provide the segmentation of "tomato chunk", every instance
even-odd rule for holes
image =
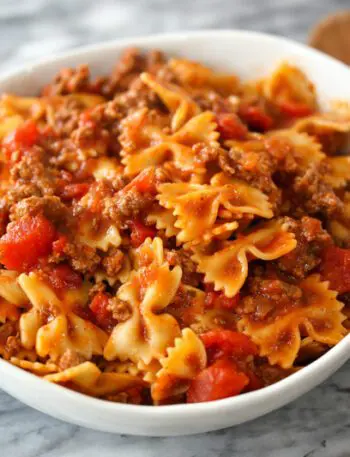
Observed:
[[[285,102],[279,104],[279,106],[281,113],[289,117],[303,117],[312,114],[313,110],[311,107],[304,103],[300,102],[289,101],[285,101]]]
[[[157,194],[157,187],[156,189],[157,182],[155,173],[154,169],[150,167],[145,169],[134,178],[123,188],[121,192],[127,191],[134,187],[136,188],[138,192],[142,193],[146,193]]]
[[[136,220],[132,221],[130,221],[129,224],[131,228],[131,233],[130,237],[131,241],[131,245],[135,248],[140,246],[145,240],[147,237],[154,238],[156,235],[156,230],[154,227],[150,227],[145,225],[141,222]]]
[[[38,259],[51,254],[53,241],[56,239],[56,231],[52,223],[48,221],[43,215],[38,215],[34,217],[26,216],[15,222],[8,225],[7,233],[0,238],[0,262],[4,264],[6,268],[21,271],[28,271],[38,263]]]
[[[262,106],[251,104],[242,103],[239,109],[239,115],[243,121],[247,123],[250,129],[260,132],[264,132],[272,128],[274,122],[272,118],[267,114]]]
[[[16,162],[20,159],[24,149],[27,149],[34,145],[38,140],[39,134],[37,127],[34,121],[28,120],[12,132],[5,137],[3,141],[3,145],[5,156],[7,160],[13,160],[13,154],[17,152],[18,156],[16,158]]]
[[[109,299],[108,295],[102,292],[98,292],[93,299],[89,307],[93,314],[96,322],[99,326],[107,330],[112,329],[116,323],[113,317],[112,312],[108,309]]]
[[[190,403],[212,401],[237,395],[249,384],[249,378],[243,373],[238,371],[236,366],[232,361],[223,359],[219,360],[209,367],[201,371],[191,382],[187,395],[187,402]]]
[[[218,292],[214,290],[213,284],[206,284],[205,287],[206,294],[205,297],[205,303],[206,307],[211,308],[217,307],[231,310],[237,307],[239,303],[240,296],[238,294],[231,298],[227,297],[222,291]]]
[[[209,363],[220,358],[235,357],[239,358],[246,357],[249,355],[257,355],[258,351],[256,346],[249,338],[249,337],[241,333],[225,329],[217,329],[206,332],[200,336],[206,348],[209,361]]]
[[[82,127],[95,128],[96,124],[96,123],[92,117],[92,115],[94,108],[88,108],[81,113],[79,119],[79,127]]]
[[[324,280],[328,280],[330,284],[330,288],[336,291],[340,294],[350,292],[350,249],[344,249],[334,246],[332,246],[325,249],[323,253],[323,260],[320,267],[321,275]]]
[[[47,272],[47,279],[48,281],[54,289],[59,290],[75,289],[79,288],[82,284],[82,279],[80,275],[72,269],[69,265],[65,264],[61,264],[51,268]]]
[[[85,195],[88,191],[90,187],[88,183],[74,183],[72,184],[66,184],[62,189],[60,193],[60,197],[64,200],[71,200],[76,198],[79,199]]]
[[[217,127],[219,132],[222,139],[227,140],[235,139],[238,140],[242,140],[247,136],[248,130],[246,126],[242,122],[238,116],[234,113],[219,113],[216,117]]]
[[[146,170],[144,173],[140,173],[137,178],[134,179],[133,182],[137,189],[140,193],[145,193],[147,192],[152,193],[156,193],[156,188],[154,176],[150,171]]]

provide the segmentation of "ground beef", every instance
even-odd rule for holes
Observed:
[[[229,101],[223,97],[213,90],[209,90],[205,87],[206,88],[199,88],[193,89],[193,93],[192,98],[201,109],[203,112],[208,110],[212,111],[216,113],[221,112],[232,112],[232,107]]]
[[[58,362],[58,366],[60,371],[64,371],[65,370],[73,367],[85,362],[85,358],[73,350],[67,349],[60,358]]]
[[[42,94],[44,96],[60,95],[64,95],[72,93],[83,92],[91,92],[90,79],[90,73],[89,69],[87,65],[81,65],[74,69],[70,68],[64,68],[57,74],[52,83],[44,87]]]
[[[52,108],[48,109],[47,117],[48,121],[48,125],[52,128],[56,135],[61,138],[65,138],[69,137],[72,132],[78,127],[80,115],[85,108],[85,106],[78,100],[71,98],[67,98],[58,104],[53,110]]]
[[[136,48],[129,48],[124,51],[116,65],[110,77],[101,83],[101,90],[102,94],[110,98],[116,95],[115,93],[127,91],[140,73],[145,72],[156,73],[164,64],[164,56],[160,51],[154,50],[147,53],[142,53]]]
[[[102,259],[102,266],[106,272],[108,276],[112,277],[116,276],[121,269],[123,264],[124,256],[123,252],[118,249],[114,249],[109,254]]]
[[[201,166],[205,166],[208,163],[213,162],[217,160],[220,154],[226,154],[226,151],[221,150],[220,148],[211,146],[204,143],[196,143],[192,148],[192,150],[195,156],[195,163]]]
[[[105,399],[108,401],[127,404],[133,404],[137,405],[141,404],[142,401],[142,397],[138,389],[134,388],[135,389],[129,389],[128,391],[106,396]]]
[[[77,127],[71,137],[76,147],[83,150],[90,150],[90,156],[94,150],[94,156],[109,155],[115,156],[119,154],[120,150],[120,146],[118,138],[120,133],[120,120],[124,116],[117,102],[114,100],[103,104],[98,105],[89,111],[85,118],[81,117]]]
[[[195,291],[187,289],[181,284],[176,293],[173,299],[166,309],[166,312],[170,314],[176,318],[179,322],[181,327],[187,327],[192,324],[196,317],[195,313],[188,312],[191,307],[196,296]]]
[[[323,229],[320,221],[316,219],[308,217],[304,217],[299,221],[289,218],[285,218],[286,227],[288,231],[294,233],[298,244],[294,250],[277,260],[276,264],[281,271],[294,277],[300,279],[305,277],[320,264],[321,260],[320,254],[325,247],[331,243],[331,236]]]
[[[122,190],[114,197],[109,200],[106,204],[105,213],[111,220],[118,221],[128,219],[134,219],[139,217],[141,213],[149,209],[155,201],[155,196],[149,193],[142,193],[138,191],[136,187],[132,187],[126,191]]]
[[[45,154],[44,150],[38,147],[33,147],[27,154],[23,155],[20,161],[12,167],[10,171],[11,181],[14,185],[9,189],[8,196],[8,200],[10,204],[15,203],[26,197],[35,196],[54,195],[56,188],[56,179],[57,172],[46,166]]]
[[[90,274],[95,272],[101,260],[95,249],[85,244],[75,241],[73,242],[69,242],[64,246],[63,251],[64,256],[75,270],[82,273],[90,273]]]
[[[274,318],[276,313],[280,314],[283,313],[283,309],[288,310],[292,307],[300,305],[302,294],[301,289],[295,285],[286,282],[279,279],[265,279],[265,276],[253,276],[248,281],[248,294],[243,298],[240,306],[243,311],[243,314],[249,314],[250,318],[257,321],[263,320],[267,321]]]
[[[113,101],[116,106],[123,116],[127,116],[138,110],[145,108],[152,110],[157,109],[162,110],[163,112],[164,108],[158,96],[145,85],[139,77],[134,80],[134,82],[130,85],[129,90],[116,95]]]
[[[10,204],[12,204],[34,195],[36,196],[40,196],[42,195],[40,191],[36,185],[35,184],[27,183],[21,183],[17,182],[14,186],[10,188],[7,194],[7,197]]]
[[[255,370],[256,375],[257,374],[258,378],[262,380],[264,387],[275,383],[289,376],[297,371],[297,368],[284,369],[276,365],[272,366],[267,363],[266,359],[261,359],[261,363],[256,365]]]
[[[75,145],[70,138],[61,138],[59,139],[54,139],[48,144],[46,149],[48,154],[48,161],[50,167],[55,167],[60,168],[66,170],[77,170],[81,166],[81,162],[80,158],[79,153]]]
[[[38,197],[34,196],[23,199],[11,207],[10,216],[10,221],[15,221],[25,216],[34,216],[38,214],[42,214],[55,225],[58,230],[62,227],[66,231],[73,226],[73,218],[71,213],[67,206],[62,203],[59,197],[55,196]]]
[[[230,176],[243,180],[267,195],[274,211],[278,215],[278,210],[281,200],[281,191],[277,187],[273,179],[273,175],[277,168],[276,162],[267,151],[261,148],[260,142],[252,143],[252,150],[246,150],[234,147],[227,151],[222,149],[218,157],[218,164],[223,171]]]
[[[344,303],[345,306],[344,307],[342,311],[342,312],[346,317],[345,321],[343,323],[344,327],[350,331],[350,293],[345,293],[337,297],[338,300]]]
[[[112,313],[113,319],[115,319],[119,324],[119,322],[123,322],[127,320],[131,317],[132,313],[132,311],[129,304],[126,302],[116,297],[114,297],[109,299],[108,306],[108,310]]]
[[[0,236],[2,236],[5,232],[6,234],[6,228],[9,221],[9,206],[6,201],[6,198],[2,198],[1,200],[0,198]]]
[[[92,300],[94,296],[105,291],[107,286],[105,282],[102,279],[101,281],[95,284],[89,289],[89,293],[88,293],[90,301],[91,300]]]
[[[330,217],[341,211],[342,207],[342,203],[335,193],[331,186],[324,181],[324,177],[328,170],[322,165],[320,166],[310,167],[303,175],[296,177],[293,185],[293,189],[299,206],[305,209],[305,212],[309,214],[322,214],[328,217]]]
[[[252,150],[244,150],[240,148],[234,147],[229,150],[222,153],[219,157],[219,164],[223,171],[230,175],[250,183],[255,187],[267,194],[271,193],[276,187],[272,179],[272,175],[276,168],[275,164],[270,155],[262,149],[259,150],[259,143],[256,143],[256,148],[252,146]]]
[[[196,287],[199,285],[202,279],[202,275],[199,273],[197,273],[197,269],[196,264],[191,258],[191,254],[183,249],[177,250],[170,250],[166,251],[165,257],[170,266],[174,266],[179,265],[182,270],[182,282],[191,286]]]
[[[101,128],[96,125],[91,126],[87,124],[79,127],[74,131],[72,133],[71,138],[80,153],[80,157],[86,160],[91,157],[97,157],[102,156],[107,154],[110,142],[111,142],[111,136],[109,132],[105,129]],[[117,137],[113,141],[118,142]]]
[[[163,54],[159,51],[155,50],[147,53],[141,53],[137,48],[129,48],[124,51],[110,76],[106,77],[99,77],[92,82],[89,69],[87,65],[81,65],[74,69],[70,68],[63,68],[57,75],[52,83],[45,86],[42,92],[43,96],[62,95],[81,92],[99,94],[104,96],[109,99],[113,99],[118,93],[127,92],[133,82],[141,73],[145,71],[156,74],[160,72],[165,67]]]
[[[16,322],[8,321],[0,326],[0,355],[6,359],[9,359],[16,354],[19,348],[20,344],[18,336],[18,323]]]

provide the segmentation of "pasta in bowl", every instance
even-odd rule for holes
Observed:
[[[350,109],[346,101],[324,109],[316,86],[303,68],[289,60],[280,61],[270,73],[241,75],[208,65],[191,56],[179,57],[181,49],[150,50],[158,43],[151,40],[145,51],[126,48],[108,76],[91,76],[88,65],[66,68],[71,62],[65,59],[58,75],[27,96],[7,90],[0,101],[2,181],[0,257],[0,354],[7,368],[12,364],[43,379],[43,390],[54,384],[73,389],[75,398],[96,397],[90,407],[114,409],[166,411],[186,403],[201,403],[209,412],[212,400],[257,398],[277,386],[302,376],[323,360],[331,359],[333,345],[342,346],[349,329],[350,257],[349,243]],[[208,429],[235,423],[231,418]],[[207,430],[209,425],[200,425],[192,431]],[[134,432],[119,425],[117,431]],[[73,417],[63,411],[58,417]]]

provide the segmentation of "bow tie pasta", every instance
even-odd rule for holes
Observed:
[[[33,272],[28,275],[23,274],[18,278],[18,282],[32,305],[32,309],[22,315],[20,321],[21,342],[26,349],[34,348],[41,357],[49,356],[54,362],[68,350],[72,350],[90,360],[94,354],[102,354],[107,337],[103,331],[90,322],[79,317],[70,309],[77,301],[86,299],[83,289],[72,294],[67,294],[61,301],[52,290]]]
[[[288,232],[281,223],[273,221],[262,226],[246,236],[231,242],[227,242],[226,246],[212,254],[207,255],[201,252],[198,248],[194,249],[193,259],[197,262],[199,271],[205,274],[205,282],[213,282],[215,290],[224,290],[227,297],[233,297],[238,293],[247,277],[248,273],[248,254],[250,260],[256,258],[264,260],[273,260],[288,253],[295,248],[296,242],[293,235]]]
[[[242,214],[257,215],[269,219],[273,214],[266,196],[256,189],[250,187],[243,182],[233,179],[229,179],[221,173],[213,176],[209,185],[178,183],[167,183],[159,185],[159,203],[167,209],[172,209],[177,221],[173,225],[181,231],[177,235],[178,243],[191,242],[195,244],[209,241],[213,237],[234,231],[239,226],[235,219],[241,218]],[[225,219],[220,221],[219,216],[220,209],[224,209],[231,214],[232,220],[226,215]]]
[[[115,327],[105,347],[104,355],[107,360],[113,360],[117,358],[123,361],[129,359],[136,362],[150,363],[152,359],[158,359],[164,355],[166,350],[180,331],[177,321],[170,315],[162,312],[171,301],[175,294],[181,279],[181,270],[178,266],[171,270],[166,262],[162,262],[162,246],[159,247],[158,257],[155,253],[152,263],[132,272],[129,281],[119,288],[117,297],[131,306],[132,313],[129,319]],[[157,254],[156,243],[161,244],[161,240],[156,238],[153,242],[154,252]],[[146,239],[145,251],[149,247]],[[140,252],[141,256],[146,254]]]
[[[301,282],[299,286],[302,292],[299,306],[291,305],[289,309],[274,309],[269,318],[260,322],[254,317],[254,313],[243,317],[238,324],[238,328],[251,337],[260,349],[260,355],[267,356],[271,365],[278,364],[284,368],[291,368],[301,347],[301,332],[307,335],[314,341],[326,344],[333,345],[340,341],[346,332],[342,324],[346,317],[341,312],[344,305],[336,299],[336,292],[329,290],[327,282],[321,282],[319,275],[312,275]]]
[[[181,337],[176,338],[174,342],[174,347],[167,348],[167,356],[160,360],[161,367],[156,376],[156,380],[152,387],[152,398],[156,401],[158,401],[173,397],[187,391],[191,380],[206,367],[207,361],[205,348],[199,337],[189,328],[185,328],[182,332]]]
[[[123,157],[122,162],[125,166],[125,173],[129,175],[134,175],[141,172],[145,167],[160,165],[166,162],[170,161],[181,170],[196,173],[204,173],[205,169],[198,169],[195,162],[196,156],[192,147],[196,144],[200,143],[205,145],[214,147],[218,145],[217,140],[219,135],[216,129],[215,118],[211,112],[203,112],[192,118],[179,130],[175,133],[169,135],[153,125],[148,125],[147,112],[143,110],[139,112],[134,113],[124,121],[123,144],[131,144],[135,145],[135,150],[129,151],[125,148],[120,152]],[[132,135],[132,140],[130,137],[130,129],[129,124],[133,124]]]

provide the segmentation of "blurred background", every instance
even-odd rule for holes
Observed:
[[[50,55],[59,51],[81,45],[128,36],[183,30],[214,28],[236,28],[261,31],[290,37],[300,41],[306,41],[310,27],[327,14],[350,7],[350,0],[172,0],[0,0],[0,71],[9,69],[28,61]]]

